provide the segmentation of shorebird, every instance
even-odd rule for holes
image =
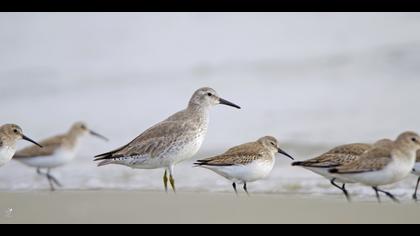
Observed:
[[[362,154],[358,160],[349,164],[340,166],[329,170],[334,176],[342,178],[346,180],[372,187],[379,202],[381,201],[379,193],[384,193],[395,202],[399,202],[397,198],[389,192],[379,189],[379,186],[387,185],[396,183],[404,179],[412,172],[416,159],[416,153],[420,148],[420,137],[415,132],[405,132],[398,137],[391,145],[375,147]]]
[[[49,138],[39,143],[44,147],[42,149],[35,146],[31,146],[18,151],[14,156],[15,159],[28,166],[37,168],[37,172],[38,174],[46,177],[49,183],[51,191],[55,190],[54,184],[61,188],[62,184],[50,173],[51,169],[64,165],[74,159],[78,151],[82,138],[88,134],[107,140],[105,137],[89,129],[85,123],[81,122],[76,122],[67,133]],[[46,173],[42,173],[41,169],[47,169]]]
[[[42,146],[31,139],[24,135],[22,130],[18,125],[12,124],[6,124],[0,127],[0,166],[4,165],[11,160],[14,155],[16,151],[16,144],[20,139],[25,140],[30,142],[41,147],[43,147]]]
[[[415,165],[413,169],[413,174],[419,176],[419,178],[418,178],[414,194],[413,195],[413,199],[417,201],[418,200],[417,195],[418,188],[420,183],[420,151],[418,151],[416,157],[416,161]]]
[[[378,147],[388,145],[392,141],[388,139],[383,139],[378,141],[374,144],[356,143],[343,145],[336,147],[329,151],[315,158],[304,161],[293,162],[291,166],[300,166],[324,177],[328,179],[333,186],[341,190],[344,194],[347,200],[351,201],[350,196],[346,188],[346,184],[350,184],[354,182],[338,177],[340,176],[335,176],[329,172],[330,169],[344,165],[347,165],[358,160],[360,156],[370,149],[374,147]],[[342,185],[341,187],[336,183],[341,183]]]
[[[279,147],[279,142],[273,137],[267,136],[259,139],[255,142],[246,143],[232,148],[221,155],[197,161],[194,165],[211,170],[220,175],[233,182],[232,185],[236,194],[238,194],[236,184],[243,184],[244,191],[249,195],[247,188],[247,183],[256,181],[267,177],[271,172],[275,163],[275,154],[278,153],[282,154],[293,160],[293,157],[288,154]]]
[[[346,181],[329,173],[329,169],[340,166],[347,163],[350,163],[356,160],[366,151],[373,146],[369,144],[359,143],[353,143],[355,144],[350,144],[339,146],[315,158],[309,160],[303,161],[293,162],[291,166],[300,166],[307,169],[328,179],[333,186],[341,190],[344,194],[347,200],[350,201],[350,197],[346,188],[346,186],[349,182]],[[342,187],[338,185],[337,182],[342,183]]]
[[[169,172],[169,181],[174,192],[176,192],[174,174],[174,166],[183,161],[192,158],[199,150],[206,135],[209,121],[209,111],[211,107],[220,104],[231,106],[239,109],[241,107],[219,97],[215,90],[208,88],[201,88],[196,91],[190,100],[187,108],[171,116],[165,120],[148,129],[128,144],[113,151],[97,155],[95,161],[101,161],[97,166],[102,166],[110,164],[124,165],[132,168],[143,169],[152,169],[165,168],[163,180],[165,191],[168,192],[168,181],[167,172]]]

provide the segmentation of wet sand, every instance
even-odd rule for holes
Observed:
[[[390,202],[379,204],[372,202],[361,202],[349,204],[343,200],[331,196],[316,199],[299,196],[281,195],[255,195],[251,197],[241,196],[236,198],[233,194],[215,193],[180,193],[176,195],[157,192],[100,190],[102,191],[61,191],[52,193],[48,192],[16,192],[0,193],[0,223],[420,223],[420,204],[412,203],[395,204]]]

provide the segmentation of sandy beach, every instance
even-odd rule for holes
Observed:
[[[388,202],[381,204],[370,202],[353,203],[349,204],[340,199],[330,196],[319,199],[310,199],[300,196],[278,195],[254,195],[250,197],[243,196],[237,197],[233,194],[223,193],[180,193],[176,195],[157,192],[125,191],[113,191],[90,191],[28,192],[1,193],[0,214],[0,223],[132,223],[385,223],[420,223],[420,204],[411,203],[395,204]]]

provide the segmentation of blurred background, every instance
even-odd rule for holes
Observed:
[[[394,138],[404,130],[420,131],[420,99],[419,95],[420,85],[420,14],[416,13],[0,13],[0,105],[2,109],[0,123],[18,123],[28,135],[36,140],[67,131],[74,121],[87,121],[91,128],[110,138],[108,144],[93,138],[87,140],[75,162],[52,172],[64,183],[66,189],[136,189],[161,190],[162,170],[134,170],[120,166],[96,167],[92,160],[94,155],[124,145],[147,128],[186,106],[191,95],[198,87],[209,86],[217,90],[221,96],[242,106],[240,111],[222,106],[215,107],[211,113],[211,122],[206,140],[197,158],[221,153],[231,146],[250,141],[269,134],[277,137],[284,145],[284,149],[300,160],[313,157],[339,144],[355,142],[371,142],[384,137]],[[268,179],[248,186],[254,192],[328,194],[337,192],[329,187],[329,182],[303,169],[291,167],[288,160],[279,157],[276,168]],[[176,170],[178,189],[186,191],[231,191],[229,182],[204,169],[191,168],[192,161],[180,165]],[[33,170],[16,162],[11,162],[0,170],[0,189],[6,191],[48,189],[48,183]],[[412,194],[415,177],[395,186],[394,192],[408,197]],[[362,194],[372,194],[369,189],[355,186],[350,190]],[[21,142],[19,148],[27,144]]]

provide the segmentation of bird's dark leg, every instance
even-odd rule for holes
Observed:
[[[341,187],[335,183],[336,179],[335,178],[331,180],[331,184],[335,187],[341,190],[341,192],[342,190],[348,202],[351,202],[351,199],[348,193],[348,192],[345,187],[345,185],[344,183],[342,187]]]
[[[47,173],[43,173],[41,170],[41,168],[37,168],[37,174],[43,176],[45,176],[47,179],[50,186],[50,190],[53,191],[55,191],[54,182],[53,184],[54,180],[58,182],[55,178],[51,176],[49,172],[50,172],[49,168]]]
[[[234,189],[236,195],[238,195],[237,187],[235,181],[232,185]]]
[[[420,183],[420,178],[419,176],[417,183],[414,194],[413,193],[413,198],[416,202],[418,200],[417,195],[418,188]]]
[[[248,183],[244,182],[243,188],[245,192],[246,192],[249,197],[250,195],[247,188],[247,184]]]
[[[47,173],[46,174],[48,180],[50,184],[51,190],[54,191],[55,189],[53,185],[54,184],[58,186],[58,187],[62,187],[62,185],[55,177],[50,174],[51,170],[52,169],[48,169]]]
[[[377,188],[378,192],[383,193],[385,194],[395,202],[397,203],[401,203],[400,202],[394,195],[389,192],[382,190],[381,190]]]
[[[378,188],[376,187],[372,187],[376,194],[376,197],[379,203],[381,203],[381,201]]]

